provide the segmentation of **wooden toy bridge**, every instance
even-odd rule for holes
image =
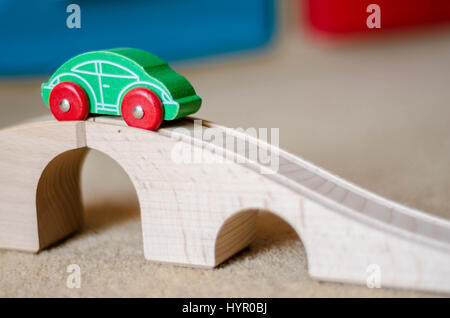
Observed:
[[[52,119],[40,120],[0,131],[0,247],[36,252],[68,235],[80,227],[82,206],[80,196],[79,173],[83,158],[88,148],[103,152],[119,163],[129,176],[136,190],[140,205],[145,256],[148,260],[195,266],[214,267],[248,245],[255,236],[255,221],[258,210],[270,211],[285,220],[299,235],[307,252],[309,273],[313,277],[325,280],[366,283],[370,266],[375,264],[380,271],[382,286],[389,286],[450,292],[450,222],[395,203],[368,192],[333,175],[295,156],[259,140],[234,130],[203,122],[205,135],[212,129],[222,137],[209,141],[194,135],[194,119],[182,119],[156,133],[128,127],[122,120],[109,117],[95,117],[83,122],[57,122]],[[248,149],[256,149],[278,157],[279,168],[271,172],[269,164],[248,158],[236,149],[227,149],[220,140],[233,137]],[[186,162],[174,160],[173,153],[180,143],[200,149],[216,162],[211,163]]]

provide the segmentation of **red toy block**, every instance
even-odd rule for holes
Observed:
[[[302,11],[306,13],[306,19],[308,23],[313,29],[333,35],[339,35],[368,32],[379,32],[387,29],[391,29],[411,27],[421,25],[433,24],[450,21],[450,1],[446,0],[337,0],[302,0]],[[367,9],[370,4],[376,4],[380,7],[381,19],[381,29],[367,27],[367,18],[372,14]]]

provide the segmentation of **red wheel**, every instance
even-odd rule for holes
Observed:
[[[64,121],[85,120],[89,113],[89,97],[81,86],[72,82],[61,82],[54,87],[50,93],[49,102],[50,109],[55,118],[60,121]]]
[[[134,127],[149,130],[157,130],[163,121],[164,113],[164,108],[158,96],[154,92],[147,88],[143,87],[137,87],[126,93],[122,100],[121,110],[123,118],[128,125]]]

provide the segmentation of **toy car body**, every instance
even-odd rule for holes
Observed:
[[[51,77],[48,82],[42,84],[42,96],[46,104],[58,120],[84,120],[89,113],[113,115],[121,115],[130,126],[152,130],[156,130],[163,120],[172,120],[197,112],[201,105],[201,99],[186,78],[172,70],[167,63],[156,56],[143,50],[128,48],[114,49],[90,52],[79,55],[64,63]]]

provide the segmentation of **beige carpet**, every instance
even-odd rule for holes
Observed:
[[[432,34],[428,33],[367,43],[356,43],[341,47],[313,46],[298,34],[284,35],[271,52],[260,55],[257,59],[244,58],[214,66],[200,65],[194,69],[181,65],[179,69],[190,78],[205,102],[198,116],[233,127],[279,127],[281,146],[356,183],[397,201],[445,218],[450,218],[450,59],[450,33]],[[83,174],[83,191],[86,204],[85,227],[80,233],[36,255],[12,251],[0,251],[0,297],[30,296],[97,297],[109,296],[234,297],[270,297],[341,296],[360,297],[435,296],[435,294],[389,289],[376,290],[361,286],[315,281],[308,276],[305,250],[295,234],[283,221],[264,213],[259,219],[257,239],[251,246],[215,270],[194,269],[150,263],[144,260],[137,199],[126,175],[112,160],[97,152],[89,154]],[[34,116],[48,113],[39,97],[39,79],[0,83],[1,128]],[[80,290],[66,288],[66,266],[77,263],[81,267],[82,281]]]

